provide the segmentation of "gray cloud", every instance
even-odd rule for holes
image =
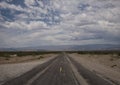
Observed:
[[[53,0],[49,1],[45,0],[44,1],[32,0],[25,0],[24,3],[26,7],[17,6],[14,4],[10,4],[6,2],[0,2],[0,28],[1,34],[0,39],[3,41],[0,41],[0,47],[6,47],[4,46],[13,47],[29,46],[36,45],[59,45],[63,44],[67,45],[72,44],[72,45],[91,44],[119,44],[120,42],[120,37],[119,39],[120,33],[120,11],[119,13],[120,7],[120,1],[118,0],[103,0],[74,0]],[[14,20],[12,21],[7,20],[3,17],[11,17],[4,14],[6,13],[2,13],[4,9],[9,9],[10,11],[14,10],[20,13],[12,12],[14,16]]]

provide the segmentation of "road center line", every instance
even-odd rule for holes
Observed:
[[[64,71],[63,70],[62,66],[61,68],[60,66],[60,72]]]

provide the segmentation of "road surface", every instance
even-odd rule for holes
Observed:
[[[62,53],[53,59],[45,63],[38,66],[26,73],[14,79],[8,81],[3,84],[4,85],[115,85],[110,82],[100,77],[94,73],[85,68],[75,61],[65,53]]]

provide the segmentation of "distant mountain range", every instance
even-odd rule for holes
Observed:
[[[116,45],[106,44],[95,44],[93,45],[65,45],[51,46],[43,46],[29,47],[15,48],[0,48],[0,51],[80,51],[78,50],[83,51],[85,50],[85,51],[89,50],[87,51],[92,50],[120,50],[120,45]]]

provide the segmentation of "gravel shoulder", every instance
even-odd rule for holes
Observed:
[[[75,53],[71,54],[68,55],[70,56],[75,60],[81,64],[83,66],[91,71],[95,72],[96,74],[102,77],[118,84],[119,85],[120,83],[120,67],[119,69],[120,64],[119,63],[120,59],[115,60],[117,61],[113,61],[109,60],[111,59],[111,56],[109,55],[93,55],[87,54],[83,55]],[[117,65],[114,67],[112,67],[113,65]]]
[[[0,67],[0,85],[2,85],[2,83],[3,83],[16,77],[17,77],[30,70],[38,65],[42,64],[42,63],[46,62],[51,59],[55,57],[57,55],[53,55],[50,57],[45,57],[45,58],[32,61],[26,62],[15,63],[7,64],[1,64]],[[49,55],[44,55],[47,56]]]

